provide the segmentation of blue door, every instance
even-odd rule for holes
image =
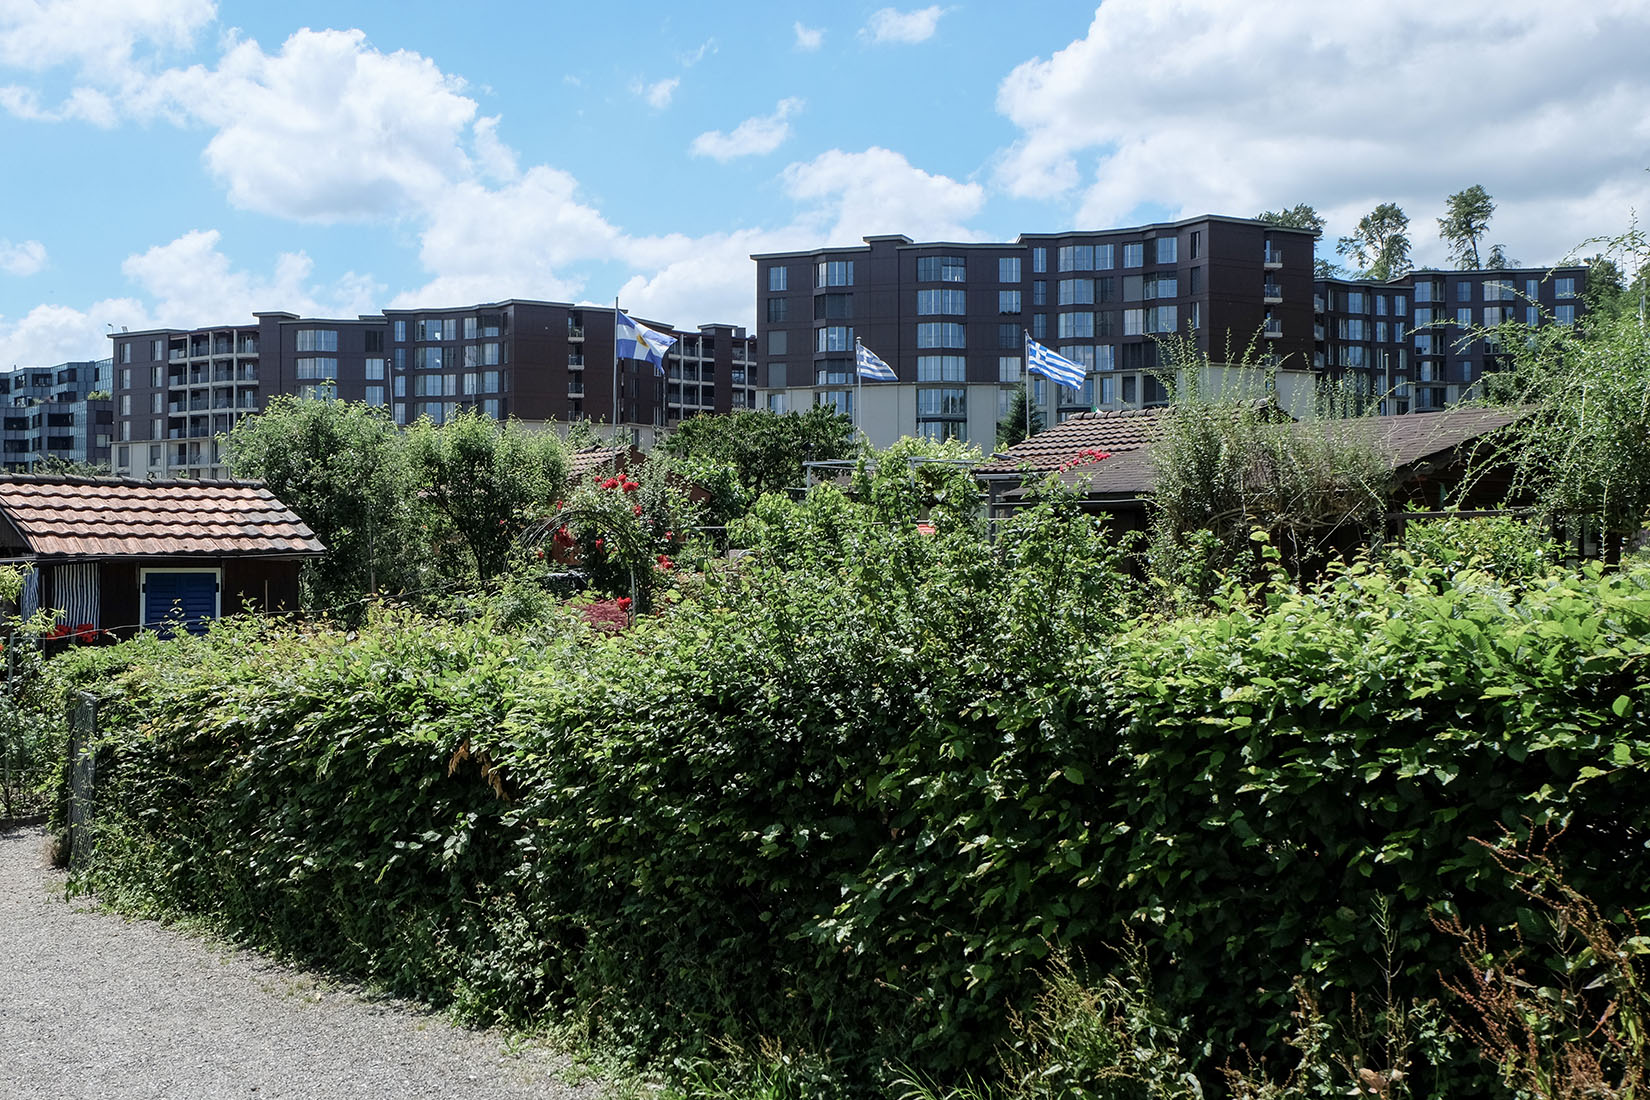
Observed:
[[[217,616],[219,581],[217,571],[155,571],[144,572],[143,589],[143,622],[145,627],[169,637],[180,627],[196,634],[204,633],[207,621]]]

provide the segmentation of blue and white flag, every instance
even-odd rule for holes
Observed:
[[[1026,372],[1038,374],[1059,384],[1075,389],[1081,389],[1086,377],[1086,368],[1062,356],[1033,340],[1027,334],[1025,338]]]
[[[618,359],[639,359],[653,364],[656,372],[662,376],[665,372],[663,363],[664,355],[677,342],[677,338],[659,332],[634,320],[622,312],[615,310],[615,352]]]
[[[886,382],[898,382],[898,377],[894,370],[884,361],[856,340],[856,366],[861,381]]]

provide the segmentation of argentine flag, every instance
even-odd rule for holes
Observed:
[[[664,355],[677,342],[677,338],[656,331],[634,320],[622,312],[616,310],[615,329],[615,352],[617,358],[643,360],[652,364],[659,375],[663,376],[665,372],[663,363]]]
[[[892,368],[862,344],[856,341],[856,367],[861,381],[886,382],[898,382],[897,375]]]
[[[1026,372],[1038,374],[1059,384],[1075,389],[1080,389],[1085,381],[1086,371],[1084,367],[1062,356],[1033,340],[1027,334],[1025,338],[1025,348]]]

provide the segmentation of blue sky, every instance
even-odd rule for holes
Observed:
[[[203,0],[0,0],[0,138],[12,155],[0,181],[0,368],[104,355],[108,327],[188,326],[247,321],[255,308],[347,316],[392,305],[459,305],[511,296],[611,303],[680,325],[754,322],[754,252],[851,243],[870,233],[903,232],[918,239],[1011,239],[1020,232],[1103,227],[1211,212],[1243,215],[1307,200],[1328,217],[1330,242],[1379,201],[1398,201],[1410,215],[1416,260],[1444,262],[1434,223],[1448,193],[1479,182],[1500,202],[1489,236],[1526,264],[1555,263],[1587,238],[1622,232],[1650,197],[1650,4],[1615,0],[1578,5],[1397,0],[1345,10],[1316,3],[1202,0],[886,5],[430,3],[261,3]]]

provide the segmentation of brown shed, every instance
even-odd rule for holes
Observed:
[[[147,481],[37,475],[0,475],[0,558],[9,564],[33,564],[20,609],[27,615],[40,607],[58,609],[58,623],[71,630],[87,627],[126,636],[142,628],[204,630],[204,621],[241,611],[270,612],[298,609],[300,562],[326,552],[311,530],[260,483],[227,481]]]

